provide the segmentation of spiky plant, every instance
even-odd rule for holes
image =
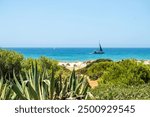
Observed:
[[[24,79],[20,73],[20,80],[17,79],[14,71],[14,78],[15,82],[12,87],[13,91],[16,93],[19,98],[19,99],[28,100],[56,100],[79,99],[86,99],[87,97],[91,97],[90,93],[88,91],[89,85],[86,78],[84,78],[78,79],[75,74],[75,70],[74,69],[70,77],[70,78],[63,81],[61,77],[61,74],[59,78],[55,78],[53,66],[52,68],[52,72],[50,75],[48,74],[46,69],[43,70],[43,73],[38,72],[37,65],[36,61],[34,65],[33,63],[32,66],[31,70],[25,72],[25,77]]]
[[[4,81],[4,78],[1,71],[0,78],[0,100],[11,100],[16,99],[16,95],[12,90],[11,86],[12,86],[9,81]]]

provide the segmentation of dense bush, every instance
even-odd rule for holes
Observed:
[[[36,60],[38,65],[36,66],[38,66],[38,70],[41,72],[43,72],[46,68],[49,73],[53,72],[52,71],[52,67],[57,71],[56,74],[57,76],[61,75],[63,77],[61,78],[68,76],[71,72],[67,69],[63,67],[58,65],[58,61],[49,58],[43,57],[37,58],[39,59],[27,58],[27,59],[23,57],[23,55],[14,51],[7,50],[1,49],[0,50],[0,71],[1,71],[0,73],[3,73],[4,76],[6,76],[5,79],[9,79],[13,77],[13,71],[15,72],[16,76],[17,77],[18,77],[20,72],[29,71],[27,70],[31,69],[32,63]]]
[[[90,67],[88,68],[86,73],[89,74],[90,79],[96,80],[102,76],[106,71],[106,70],[114,64],[113,62],[101,62],[99,63],[95,63]]]
[[[122,60],[124,61],[117,62],[113,64],[113,65],[108,68],[107,69],[106,71],[100,79],[99,78],[100,83],[104,83],[105,84],[110,83],[116,85],[137,85],[145,83],[148,83],[150,80],[150,67],[146,65],[142,64],[144,63],[139,63],[135,60]]]
[[[98,59],[94,61],[87,65],[86,68],[88,68],[92,66],[92,65],[96,63],[107,62],[112,62],[112,60],[110,59]]]
[[[109,67],[113,64],[112,60],[108,59],[99,59],[97,60],[96,60],[89,64],[84,68],[77,71],[77,73],[87,75],[91,78],[89,79],[96,80],[101,77],[108,67]]]
[[[58,61],[48,58],[44,57],[40,57],[39,59],[35,59],[29,58],[23,60],[22,63],[22,71],[26,71],[30,69],[31,69],[32,63],[35,61],[37,61],[37,65],[38,69],[40,72],[44,72],[45,68],[49,74],[50,73],[52,72],[52,66],[53,68],[56,72],[56,76],[62,75],[61,76],[63,77],[61,78],[68,76],[71,72],[67,69],[63,67],[58,65]]]
[[[53,68],[54,66],[57,71],[59,69],[58,62],[54,60],[44,57],[40,57],[39,59],[35,59],[29,58],[23,60],[22,63],[22,67],[24,71],[24,69],[27,70],[31,69],[32,63],[35,61],[37,61],[38,70],[42,72],[44,69],[48,69],[51,70],[53,65]]]
[[[84,74],[88,76],[93,80],[93,79],[97,80],[98,79],[101,85],[102,83],[105,84],[109,83],[116,85],[136,85],[140,84],[147,83],[150,81],[150,66],[146,65],[142,64],[144,63],[139,63],[135,60],[121,60],[123,61],[116,62],[108,61],[104,61],[95,63],[95,62],[91,65],[78,71],[79,72]]]
[[[150,99],[150,89],[149,91],[150,85],[150,65],[146,65],[141,62],[137,62],[136,60],[121,60],[123,61],[115,62],[101,62],[92,64],[90,67],[86,68],[84,68],[86,72],[85,74],[89,76],[93,76],[96,75],[98,79],[99,85],[95,88],[91,90],[92,94],[98,99],[107,100],[121,100],[140,99]]]
[[[0,69],[5,76],[7,74],[8,77],[7,78],[12,76],[13,73],[13,69],[16,73],[19,73],[20,72],[22,67],[21,68],[21,63],[23,60],[23,55],[22,55],[18,53],[13,51],[9,51],[0,49]]]
[[[133,86],[124,86],[126,87],[118,86],[117,84],[117,86],[109,84],[104,84],[100,85],[96,88],[91,90],[92,94],[96,97],[97,100],[150,100],[150,83],[146,84],[144,84],[136,86],[135,85]]]

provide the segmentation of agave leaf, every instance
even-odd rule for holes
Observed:
[[[82,83],[84,80],[85,79],[84,76],[79,80],[79,83]]]
[[[30,81],[27,80],[25,81],[23,81],[22,85],[23,93],[27,99],[30,99],[30,97],[27,87],[26,87],[28,82]]]
[[[1,92],[2,88],[4,80],[3,76],[1,74],[0,86],[0,90]]]
[[[33,72],[34,74],[34,85],[35,87],[34,88],[38,96],[39,94],[39,80],[37,68],[37,62],[35,60],[35,68],[34,65],[32,69],[34,70],[31,70],[35,72]]]
[[[48,94],[49,96],[49,91],[48,90],[50,86],[48,86],[43,80],[42,85],[42,92],[43,100],[45,100],[49,98],[49,97]]]
[[[75,78],[75,70],[73,69],[71,76],[69,80],[68,92],[69,91],[70,91],[72,87],[73,83],[73,79]]]
[[[69,98],[72,98],[72,101],[74,97],[75,99],[75,95],[74,91],[70,91],[72,92],[69,92]]]
[[[72,87],[73,85],[72,90],[75,91],[77,83],[77,79],[74,74],[73,79],[73,83]]]
[[[9,98],[12,100],[16,100],[17,98],[17,96],[15,92],[12,92],[12,96]]]
[[[23,78],[20,72],[19,76],[21,83],[21,85],[24,81],[23,82]]]
[[[11,96],[11,92],[12,90],[10,89],[12,88],[7,85],[6,93],[5,96],[5,100],[9,100]]]
[[[66,98],[67,88],[68,85],[67,82],[68,84],[67,80],[67,78],[64,83],[64,85],[61,92],[60,93],[60,97],[62,100],[65,96]]]
[[[5,85],[4,83],[4,87],[1,94],[1,99],[4,100],[6,96],[7,86],[7,82]]]
[[[79,94],[82,84],[83,83],[79,83],[76,88],[75,93],[75,94]]]
[[[81,94],[86,95],[87,91],[88,91],[89,85],[87,83]]]
[[[43,87],[43,90],[46,90],[46,91],[48,94],[46,95],[50,95],[50,81],[48,80],[43,80],[43,85],[44,83]],[[44,91],[43,91],[43,92],[44,92]]]
[[[60,92],[62,89],[62,78],[60,74],[59,81],[59,86],[60,84],[59,88],[60,86]]]
[[[38,95],[34,89],[31,85],[29,81],[27,84],[28,88],[28,90],[30,97],[34,99],[34,100],[38,100],[39,99]]]
[[[89,92],[87,92],[87,94],[85,98],[87,100],[91,99],[89,100],[95,100],[95,97]]]
[[[60,86],[59,83],[58,78],[57,80],[56,78],[55,83],[56,95],[58,96],[60,92],[60,87],[58,86]]]
[[[42,94],[43,96],[42,91],[43,86],[42,82],[42,78],[43,77],[39,76],[39,94],[40,100],[43,100],[43,97]]]
[[[18,95],[20,99],[24,100],[28,99],[24,97],[24,96],[16,84],[13,84],[12,87],[13,91]]]
[[[21,92],[23,92],[21,84],[19,82],[16,77],[15,72],[13,69],[13,77],[17,86]]]
[[[34,89],[34,81],[33,77],[34,79],[33,74],[30,69],[26,74],[28,73],[27,77],[28,76],[27,80],[28,79],[31,84],[31,85]]]
[[[55,84],[54,71],[53,66],[52,68],[52,76],[50,80],[50,99],[52,100],[54,96],[54,90]]]
[[[50,86],[50,81],[48,80],[43,80],[44,83],[48,86]]]
[[[34,63],[32,61],[31,70],[31,78],[34,78],[34,73],[35,75],[34,71],[35,73],[34,69],[35,71],[34,67]],[[33,79],[33,83],[35,86],[35,81],[34,83],[35,79]]]

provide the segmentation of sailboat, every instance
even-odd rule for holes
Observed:
[[[104,52],[102,48],[100,42],[99,44],[99,50],[94,51],[93,54],[104,54]]]

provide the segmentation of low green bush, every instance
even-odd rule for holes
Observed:
[[[13,69],[16,73],[19,73],[21,71],[22,65],[21,67],[21,62],[22,62],[24,58],[23,55],[18,53],[14,51],[11,51],[0,49],[0,72],[1,70],[3,74],[8,76],[5,78],[9,79],[7,78],[12,77],[13,73]]]
[[[117,85],[117,86],[109,84],[104,84],[100,85],[94,89],[91,90],[92,93],[97,100],[150,100],[150,83],[146,84],[144,84],[136,86],[135,85],[133,86],[125,86],[125,87]]]
[[[0,71],[1,71],[0,73],[4,73],[3,74],[5,77],[6,75],[5,80],[7,79],[12,80],[14,79],[10,79],[13,77],[13,72],[14,70],[17,78],[19,77],[19,73],[21,72],[28,71],[30,69],[31,69],[32,64],[36,59],[37,63],[38,69],[40,72],[43,72],[45,68],[50,74],[52,71],[52,67],[57,71],[56,74],[57,76],[61,75],[63,77],[61,78],[68,76],[71,72],[67,69],[64,67],[58,65],[58,61],[48,58],[44,57],[41,56],[41,57],[37,59],[29,58],[24,58],[23,55],[14,51],[8,50],[0,49]]]
[[[111,84],[109,83],[116,85],[137,85],[147,83],[150,81],[150,70],[149,66],[142,64],[144,63],[139,63],[135,60],[122,60],[124,61],[117,62],[112,65],[113,66],[108,67],[106,71],[103,75],[99,80],[100,84],[102,83],[107,84],[107,83]]]
[[[55,68],[56,73],[56,77],[57,76],[61,75],[62,77],[63,78],[67,76],[70,76],[68,75],[72,72],[71,71],[67,69],[62,66],[60,66],[58,65],[58,61],[48,58],[44,57],[40,57],[39,59],[35,59],[29,58],[23,60],[22,63],[22,70],[23,72],[28,70],[31,69],[32,63],[35,61],[37,61],[37,65],[38,69],[40,72],[44,72],[45,70],[46,69],[48,73],[51,73],[52,71],[52,66],[54,70]]]
[[[106,100],[127,100],[140,99],[144,99],[149,100],[150,98],[150,66],[148,65],[143,64],[142,62],[138,62],[135,60],[121,60],[123,61],[115,62],[108,62],[96,63],[91,66],[87,69],[87,75],[93,75],[95,74],[99,77],[98,80],[99,85],[94,89],[91,90],[92,94],[97,98],[95,99]],[[98,75],[98,74],[102,72],[103,73],[102,75]]]
[[[140,84],[147,83],[150,81],[150,66],[148,65],[144,65],[142,62],[140,63],[135,60],[130,60],[126,59],[128,60],[124,60],[117,62],[107,61],[109,60],[103,61],[105,60],[95,63],[95,62],[93,63],[89,66],[78,71],[78,73],[81,73],[85,75],[89,76],[90,79],[95,80],[99,80],[100,84],[105,84],[109,83],[116,85],[136,85]]]
[[[109,59],[100,59],[96,60],[89,64],[84,68],[77,71],[78,74],[82,74],[86,75],[90,77],[90,79],[95,80],[96,80],[101,77],[108,67],[110,67],[113,63],[113,61]]]

